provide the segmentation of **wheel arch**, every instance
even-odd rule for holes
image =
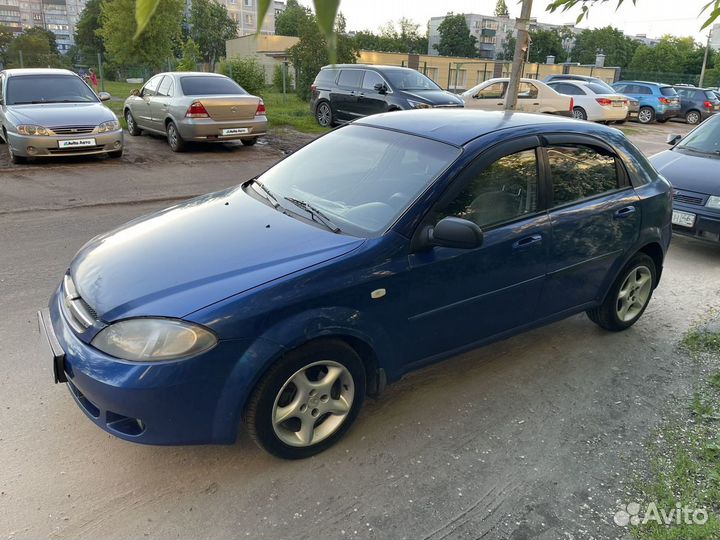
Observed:
[[[650,242],[639,249],[636,253],[643,253],[649,256],[655,264],[656,270],[656,280],[653,287],[657,287],[658,283],[659,283],[663,267],[664,257],[664,253],[661,245],[657,242]]]

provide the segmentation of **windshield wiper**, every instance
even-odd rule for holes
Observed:
[[[273,192],[261,182],[255,178],[254,178],[249,181],[256,185],[265,193],[266,199],[270,202],[274,209],[282,208],[277,198]]]
[[[681,149],[687,150],[693,152],[703,154],[720,155],[720,150],[702,150],[691,146],[685,145],[679,145],[678,148]]]
[[[92,101],[85,100],[81,101],[75,100],[33,100],[31,101],[17,101],[11,104],[13,105],[34,104],[42,104],[63,103],[89,103]]]
[[[284,197],[284,199],[301,208],[308,212],[312,216],[313,220],[326,226],[330,230],[335,233],[340,233],[341,229],[319,209],[308,202],[290,197]]]

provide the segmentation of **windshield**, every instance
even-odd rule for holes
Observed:
[[[617,90],[614,89],[610,86],[604,83],[600,82],[593,82],[588,84],[587,82],[586,87],[596,94],[602,95],[607,94],[617,94]]]
[[[17,75],[9,77],[7,81],[6,100],[6,105],[12,105],[44,103],[56,103],[99,102],[98,97],[80,78],[74,75]]]
[[[248,95],[245,90],[231,79],[225,77],[209,76],[187,76],[179,78],[183,93],[186,96],[221,95]]]
[[[704,122],[679,143],[676,149],[685,149],[697,152],[712,154],[720,154],[720,116],[714,116]]]
[[[421,73],[411,69],[394,69],[383,71],[383,75],[385,75],[393,88],[400,90],[442,90],[439,86],[430,79]]]
[[[287,199],[305,202],[318,210],[343,232],[360,237],[374,236],[384,232],[431,183],[445,169],[460,155],[461,149],[443,143],[392,131],[364,126],[350,125],[329,133],[288,157],[259,177],[260,184],[267,188],[282,207],[304,216],[305,212]]]

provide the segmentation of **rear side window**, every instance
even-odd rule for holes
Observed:
[[[322,69],[318,74],[315,79],[314,84],[333,84],[337,76],[337,70],[333,69]]]
[[[559,206],[614,190],[619,187],[618,173],[615,158],[602,150],[583,145],[556,145],[547,147],[547,153],[553,187],[553,206]]]
[[[173,95],[173,88],[174,84],[171,76],[165,76],[160,85],[157,91],[157,95],[160,96],[169,97]]]
[[[220,95],[248,95],[245,90],[231,79],[226,77],[212,76],[186,76],[180,78],[180,85],[185,96]]]
[[[555,86],[557,92],[567,95],[583,95],[585,94],[581,89],[576,86],[572,84],[565,83],[561,83]]]
[[[363,70],[354,69],[349,70],[341,70],[340,75],[338,81],[338,85],[343,87],[354,88],[359,88],[361,85],[363,74]]]
[[[538,88],[531,83],[524,82],[520,82],[518,93],[518,98],[523,99],[537,99],[538,95]]]
[[[652,95],[652,90],[649,88],[644,86],[636,85],[635,87],[636,89],[636,94]]]
[[[668,87],[662,87],[661,86],[660,91],[663,96],[676,97],[678,95],[675,89],[671,87],[667,86]]]

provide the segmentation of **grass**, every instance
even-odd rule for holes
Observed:
[[[657,434],[656,438],[647,446],[650,456],[650,466],[638,483],[638,498],[646,503],[654,502],[658,509],[674,510],[679,505],[693,510],[703,508],[707,510],[708,520],[703,524],[674,522],[668,526],[652,521],[632,527],[632,533],[636,538],[658,540],[686,540],[720,538],[720,372],[713,369],[711,375],[698,383],[691,399]],[[720,333],[692,329],[684,337],[681,344],[699,360],[710,366],[717,366],[720,359]]]
[[[328,129],[319,126],[310,110],[309,103],[301,100],[294,94],[291,93],[287,94],[287,102],[284,102],[282,93],[270,92],[264,92],[262,96],[267,109],[267,115],[270,129],[281,127],[290,127],[305,133],[324,133]]]

